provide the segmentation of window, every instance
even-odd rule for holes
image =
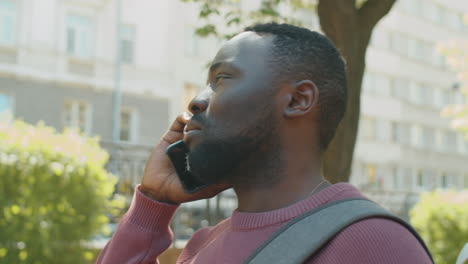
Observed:
[[[363,81],[363,88],[364,92],[371,93],[369,94],[374,94],[375,92],[376,81],[374,80],[376,79],[374,74],[370,73],[365,73]]]
[[[402,4],[402,7],[404,11],[411,14],[415,14],[419,13],[420,9],[420,1],[418,0],[405,0],[407,1],[403,1],[397,2]]]
[[[388,49],[390,46],[390,36],[389,32],[383,29],[377,29],[372,33],[372,37],[371,44],[377,48],[382,49]]]
[[[413,137],[412,144],[413,147],[417,147],[418,148],[423,147],[422,132],[422,127],[419,125],[413,125],[412,129],[412,133]]]
[[[450,173],[442,172],[442,174],[440,177],[440,186],[442,189],[446,189],[450,188],[454,186],[453,182],[457,176],[452,173]]]
[[[465,173],[464,177],[463,175],[463,187],[464,189],[468,189],[468,173]]]
[[[432,52],[432,56],[431,58],[432,62],[431,62],[433,66],[441,68],[444,68],[445,64],[445,57],[440,54],[437,52]]]
[[[0,122],[3,121],[12,119],[13,115],[13,97],[9,95],[0,93]]]
[[[92,115],[91,110],[91,106],[85,102],[75,101],[66,101],[64,107],[64,127],[74,128],[89,135],[91,132]]]
[[[393,51],[401,55],[406,56],[408,53],[408,40],[405,35],[395,32],[394,32],[391,37],[391,47]]]
[[[410,102],[417,104],[421,104],[422,102],[422,98],[421,96],[422,92],[421,87],[422,89],[421,84],[420,84],[416,82],[410,82],[409,91]]]
[[[391,80],[389,77],[381,75],[376,75],[375,78],[375,88],[376,94],[382,95],[385,96],[389,96],[390,94]]]
[[[434,53],[434,47],[432,44],[427,42],[421,41],[421,45],[420,47],[422,54],[422,61],[428,63],[432,63],[432,58]]]
[[[405,79],[398,78],[394,80],[393,85],[393,93],[392,95],[398,98],[404,99],[408,99],[409,93],[409,85],[410,87],[409,81]]]
[[[402,123],[392,122],[392,141],[395,142],[402,144],[410,144],[411,134],[410,126],[407,124]]]
[[[411,190],[413,185],[412,172],[413,172],[411,168],[404,168],[400,170],[401,179],[400,177],[401,181],[401,190]]]
[[[89,58],[93,56],[94,48],[94,33],[93,24],[90,18],[85,16],[73,15],[69,15],[67,19],[67,52],[72,55],[82,58]]]
[[[423,173],[421,169],[418,169],[417,172],[416,179],[416,183],[417,187],[422,188],[424,185],[424,178]]]
[[[465,154],[464,143],[464,137],[463,133],[456,133],[456,152],[460,154]]]
[[[201,48],[199,47],[200,37],[195,33],[195,29],[187,26],[185,29],[185,50],[187,55],[196,56],[198,56],[200,52],[199,49]]]
[[[135,27],[131,25],[122,25],[121,30],[121,36],[120,34],[121,39],[120,44],[120,58],[122,62],[130,64],[134,63],[135,38]]]
[[[399,190],[401,184],[400,183],[400,169],[396,167],[392,167],[391,169],[392,173],[392,177],[393,189],[395,190]]]
[[[423,127],[422,130],[422,146],[425,148],[430,149],[434,148],[435,144],[435,130],[432,128],[427,127]]]
[[[412,38],[408,40],[408,47],[409,57],[413,59],[422,60],[424,59],[424,55],[422,51],[422,45],[423,45],[421,41],[413,38]]]
[[[428,20],[436,23],[440,21],[439,7],[433,3],[428,1],[427,1],[421,6],[423,13],[423,17]]]
[[[428,190],[432,189],[435,187],[434,184],[435,183],[433,180],[435,175],[434,172],[428,169],[418,169],[417,172],[416,185],[419,189],[423,189]]]
[[[444,189],[447,189],[449,185],[449,182],[448,177],[446,173],[442,173],[441,178],[441,183],[440,187]]]
[[[466,98],[465,100],[465,96],[460,92],[458,92],[453,96],[455,96],[454,100],[456,104],[465,104]]]
[[[391,125],[392,129],[392,138],[391,136],[392,142],[398,142],[400,141],[399,128],[399,124],[397,123],[398,122],[392,121]]]
[[[390,129],[391,131],[391,124],[389,121],[385,120],[376,120],[375,125],[375,133],[376,139],[383,141],[387,141],[391,140]]]
[[[419,87],[421,95],[421,100],[424,105],[431,106],[434,104],[434,96],[433,89],[430,85],[426,84],[423,84]]]
[[[0,0],[0,44],[7,45],[13,45],[16,43],[17,21],[17,2],[13,0]]]
[[[448,10],[447,9],[447,14],[445,18],[447,19],[447,24],[453,29],[461,29],[462,26],[463,28],[463,24],[461,24],[460,18],[459,14],[456,13],[452,11]]]
[[[454,95],[452,91],[450,90],[444,90],[443,93],[443,106],[446,106],[454,103]]]
[[[184,86],[183,103],[183,107],[184,109],[188,109],[189,104],[193,98],[197,95],[198,89],[196,85],[190,83],[186,83]]]
[[[455,152],[457,147],[457,134],[453,131],[446,131],[444,136],[444,140],[445,150],[453,152]]]
[[[360,132],[360,133],[364,139],[375,139],[376,137],[376,123],[374,119],[364,117],[364,118],[361,119]]]
[[[445,91],[439,88],[435,88],[434,91],[434,103],[436,107],[440,108],[444,107],[443,96],[443,95]]]
[[[137,140],[137,116],[135,111],[128,109],[122,109],[120,117],[120,140],[122,141],[133,142]]]

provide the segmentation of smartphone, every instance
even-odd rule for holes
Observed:
[[[190,171],[187,161],[187,157],[188,149],[184,142],[181,140],[172,144],[167,148],[166,152],[174,167],[179,179],[182,184],[184,191],[189,194],[194,193],[210,185],[202,182],[193,175]]]

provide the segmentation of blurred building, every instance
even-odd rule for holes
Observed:
[[[118,156],[121,176],[128,181],[138,181],[143,169],[144,163],[151,149],[168,126],[170,101],[168,96],[171,92],[167,82],[169,73],[163,70],[164,52],[167,48],[159,36],[166,34],[161,31],[163,24],[152,14],[159,6],[156,1],[124,1],[122,5],[121,32],[119,40],[117,38],[116,2],[105,0],[0,0],[0,110],[2,116],[11,115],[30,123],[36,123],[41,120],[47,124],[61,130],[66,127],[77,128],[89,135],[100,137],[103,146],[109,150],[114,160]],[[120,114],[120,141],[117,147],[112,144],[112,93],[115,87],[116,73],[117,41],[120,42],[122,103]]]
[[[458,89],[456,74],[451,72],[444,59],[437,51],[437,46],[444,41],[460,39],[468,40],[468,26],[463,23],[463,15],[468,13],[468,2],[452,0],[402,0],[397,2],[390,14],[379,23],[373,34],[366,61],[366,74],[364,79],[359,134],[355,154],[351,182],[370,192],[368,194],[389,204],[396,211],[403,211],[417,200],[417,193],[437,188],[446,189],[468,189],[468,142],[462,135],[450,129],[450,120],[441,116],[440,112],[446,105],[467,103]]]

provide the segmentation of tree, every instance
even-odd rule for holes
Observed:
[[[316,10],[322,31],[330,38],[341,52],[347,63],[348,104],[345,116],[337,130],[336,134],[325,155],[323,170],[326,178],[333,182],[349,181],[351,166],[358,128],[360,111],[360,103],[361,87],[365,66],[365,57],[368,45],[374,28],[381,18],[385,16],[391,9],[396,0],[317,0],[263,0],[258,9],[245,13],[235,3],[239,0],[181,0],[185,2],[195,2],[200,4],[199,17],[207,23],[196,30],[197,35],[205,36],[212,35],[224,37],[230,37],[240,30],[240,26],[245,26],[253,22],[262,22],[269,21],[286,22],[300,25],[301,21],[292,16],[284,15],[279,11],[282,7],[287,7],[295,11],[302,9]],[[221,31],[230,33],[220,34],[217,24],[212,21],[222,18],[226,26]]]
[[[116,215],[122,206],[122,202],[112,196],[116,179],[104,169],[109,154],[100,148],[97,141],[70,131],[58,133],[52,128],[41,124],[34,126],[18,121],[12,123],[0,123],[0,185],[0,254],[0,263],[88,263],[93,259],[96,252],[85,244],[92,236],[102,233],[107,233],[108,216]]]
[[[438,190],[430,193],[424,193],[416,205],[410,210],[411,223],[425,241],[433,256],[435,263],[444,264],[455,263],[458,255],[467,240],[468,232],[468,191],[459,192]]]

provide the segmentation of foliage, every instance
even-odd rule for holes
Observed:
[[[457,193],[453,192],[435,191],[431,193],[426,193],[422,195],[420,200],[410,212],[411,222],[418,232],[426,242],[434,258],[435,263],[444,264],[450,264],[455,263],[459,252],[467,241],[468,235],[468,192],[466,191]]]
[[[461,91],[465,98],[465,103],[449,106],[443,110],[443,115],[449,117],[453,118],[451,123],[453,128],[465,133],[466,137],[468,137],[468,41],[459,41],[453,40],[440,45],[439,50],[446,58],[448,63],[454,71],[458,72],[458,79],[461,84],[458,88]]]
[[[240,8],[241,0],[180,0],[187,3],[196,3],[200,4],[198,17],[205,23],[196,29],[196,33],[203,37],[211,35],[217,36],[226,39],[230,38],[241,31],[242,27],[255,23],[274,21],[288,23],[301,26],[303,21],[296,18],[289,12],[282,12],[285,10],[294,12],[301,10],[315,11],[317,7],[317,0],[268,0],[258,1],[258,7],[253,10],[246,11]],[[356,0],[355,3],[356,8],[360,8],[368,0]],[[217,19],[221,18],[224,23],[216,23],[213,19]],[[217,25],[221,24],[221,28]]]
[[[116,180],[104,170],[109,155],[100,148],[96,139],[91,139],[70,130],[60,134],[40,123],[36,126],[17,121],[9,124],[5,123],[0,124],[0,214],[0,263],[85,263],[95,258],[95,252],[87,249],[84,242],[99,233],[105,233],[108,220],[108,213],[116,213],[120,204],[111,198]]]
[[[242,27],[249,25],[253,23],[272,21],[289,23],[297,25],[301,25],[301,21],[292,17],[282,14],[279,9],[286,6],[291,7],[295,10],[302,9],[313,9],[316,5],[316,1],[308,0],[265,0],[260,3],[257,9],[248,11],[243,10],[240,6],[240,0],[181,0],[184,2],[192,2],[200,5],[198,16],[204,23],[196,29],[196,33],[200,36],[205,37],[212,35],[225,39],[229,39],[241,31]],[[224,22],[216,23],[220,18]]]

